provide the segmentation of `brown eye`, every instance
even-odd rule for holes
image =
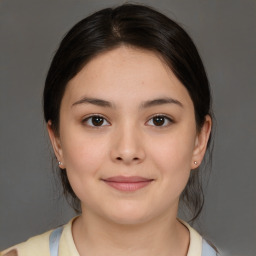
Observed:
[[[103,123],[103,118],[98,116],[94,116],[93,118],[92,116],[92,124],[95,126],[101,126]]]
[[[82,121],[84,122],[82,123],[86,123],[86,125],[93,127],[99,127],[107,125],[105,123],[109,124],[104,117],[98,115],[94,115],[89,117],[88,117]]]
[[[151,125],[159,127],[164,127],[169,125],[174,122],[173,121],[171,118],[170,118],[166,116],[162,115],[158,115],[153,117],[152,117],[149,122],[150,124],[151,122]]]
[[[164,124],[165,120],[165,118],[161,116],[158,116],[153,118],[153,123],[157,126],[162,126]]]

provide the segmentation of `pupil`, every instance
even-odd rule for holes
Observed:
[[[92,120],[93,125],[98,126],[96,125],[101,125],[103,122],[103,118],[99,117],[93,117]]]
[[[163,125],[164,123],[164,118],[162,117],[155,117],[154,120],[154,124],[160,126],[158,125]]]

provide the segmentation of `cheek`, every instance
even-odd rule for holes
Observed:
[[[150,153],[153,165],[154,165],[156,170],[159,170],[159,174],[160,178],[165,185],[165,187],[167,191],[177,195],[178,197],[186,185],[190,174],[191,160],[193,155],[194,143],[195,138],[189,131],[185,131],[180,134],[175,133],[169,136],[155,144],[155,146],[152,145]]]
[[[66,168],[68,173],[71,178],[76,176],[77,179],[82,179],[87,176],[97,175],[97,171],[100,167],[106,157],[106,144],[102,138],[98,139],[94,136],[85,136],[84,133],[74,132],[64,134],[62,146],[63,150],[63,155]]]
[[[63,139],[63,155],[68,178],[68,179],[73,190],[79,199],[84,202],[90,202],[93,198],[90,193],[95,189],[95,184],[92,182],[99,181],[99,176],[102,166],[105,162],[106,156],[106,144],[101,138],[100,140],[92,136],[84,136],[84,134],[78,132],[71,133],[65,134],[65,139]],[[76,134],[72,136],[70,134]]]
[[[151,155],[155,162],[161,166],[160,170],[165,170],[180,171],[190,169],[191,161],[193,153],[194,145],[194,137],[190,136],[186,136],[186,133],[183,133],[183,136],[175,135],[175,134],[171,136],[167,137],[160,142],[154,144],[154,146],[152,145]]]

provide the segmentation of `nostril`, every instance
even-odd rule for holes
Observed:
[[[115,159],[119,160],[123,160],[122,157],[118,157]],[[138,159],[140,158],[137,157],[133,158],[133,160],[140,160]]]

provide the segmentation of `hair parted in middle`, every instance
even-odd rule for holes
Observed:
[[[195,113],[195,117],[198,133],[204,123],[206,114],[213,117],[211,106],[211,96],[209,84],[203,64],[196,48],[193,42],[187,33],[175,22],[163,14],[152,8],[144,5],[132,4],[124,4],[115,8],[106,8],[94,13],[76,24],[66,35],[62,41],[53,59],[46,79],[44,93],[44,115],[46,123],[51,120],[53,130],[57,136],[59,133],[59,118],[61,101],[68,83],[89,61],[98,55],[116,48],[122,45],[148,50],[153,52],[164,61],[187,90],[193,102]],[[191,172],[188,182],[180,198],[183,203],[190,209],[192,216],[191,221],[195,220],[199,215],[202,209],[204,202],[204,197],[202,185],[202,176],[199,167]],[[66,171],[66,169],[59,171],[65,196],[76,212],[81,212],[80,201],[74,192],[69,182]],[[211,156],[211,135],[208,144],[208,155]]]

